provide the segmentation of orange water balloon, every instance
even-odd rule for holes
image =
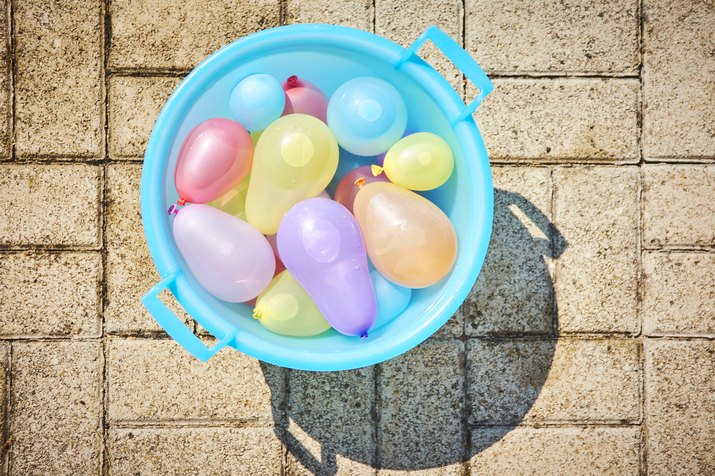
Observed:
[[[388,279],[402,286],[412,288],[423,288],[433,285],[448,274],[455,262],[458,245],[455,231],[448,217],[434,204],[425,198],[415,193],[388,182],[374,182],[364,186],[358,193],[355,199],[353,208],[355,217],[362,231],[370,260],[379,272]]]

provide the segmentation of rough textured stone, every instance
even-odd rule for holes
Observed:
[[[78,253],[73,252],[61,253],[28,253],[0,254],[0,336],[66,335],[99,336],[101,325],[100,319],[102,266],[100,254],[96,252]]]
[[[464,343],[456,340],[429,340],[407,353],[381,364],[378,374],[379,399],[378,404],[378,465],[385,470],[417,470],[425,468],[452,466],[455,471],[464,458],[466,436],[462,422],[464,413],[464,397],[463,393],[464,379]]]
[[[559,168],[554,171],[554,220],[569,245],[556,264],[556,291],[559,332],[614,332],[637,333],[639,328],[639,318],[637,314],[638,288],[638,226],[639,220],[638,197],[638,169],[629,167]]]
[[[110,340],[108,357],[109,403],[108,413],[111,421],[161,421],[181,419],[226,420],[254,420],[270,424],[272,413],[271,392],[281,396],[283,390],[283,378],[279,369],[269,366],[261,367],[256,360],[230,348],[219,352],[207,364],[198,361],[174,341],[142,339],[117,339]]]
[[[375,32],[405,47],[409,47],[423,31],[432,25],[436,25],[453,38],[457,43],[462,44],[464,10],[462,1],[458,0],[375,0]],[[462,74],[440,50],[429,42],[421,48],[419,55],[429,63],[446,78],[461,96],[463,89]]]
[[[7,6],[5,1],[0,4],[0,160],[10,159],[12,146],[11,141],[11,100],[10,77],[11,73],[10,68],[9,42],[10,33],[8,28],[9,24],[7,17]]]
[[[468,400],[471,410],[470,423],[508,424],[522,421],[535,422],[636,422],[640,415],[640,373],[638,347],[636,342],[621,340],[587,340],[561,339],[557,341],[492,341],[474,340],[468,343],[467,365],[469,380]]]
[[[638,144],[638,81],[629,79],[556,79],[546,80],[494,79],[495,91],[477,110],[477,120],[492,161],[515,161],[532,160],[555,161],[602,161],[637,162],[639,157]]]
[[[654,475],[695,474],[715,474],[715,421],[712,417],[715,413],[715,341],[682,341],[646,340],[645,346],[646,412],[646,422],[648,426],[647,455],[648,473]]]
[[[179,474],[229,474],[281,475],[281,444],[271,428],[243,428],[239,429],[225,428],[169,428],[163,429],[112,429],[109,433],[109,474],[118,476],[131,474],[154,475]]]
[[[140,204],[140,189],[141,165],[109,165],[107,175],[107,192],[108,204],[106,213],[107,253],[107,301],[105,307],[105,328],[109,333],[124,332],[156,331],[161,329],[140,302],[141,297],[160,279],[152,261],[143,232]]]
[[[287,450],[287,473],[328,475],[337,474],[372,474],[375,460],[375,431],[372,414],[375,402],[374,385],[374,367],[370,367],[351,371],[339,372],[307,372],[290,370],[288,379],[289,393],[287,405],[288,426],[285,439]]]
[[[180,83],[181,79],[172,77],[129,77],[115,76],[110,79],[109,86],[109,153],[111,158],[131,158],[143,157],[147,143],[155,121],[164,104],[175,87]]]
[[[4,342],[0,342],[0,421],[5,421],[6,417],[6,404],[9,398],[9,392],[7,386],[7,382],[9,378],[9,360],[10,344]],[[2,456],[2,452],[0,452],[0,457]],[[1,459],[0,464],[2,464]]]
[[[644,292],[643,310],[644,320],[644,332],[649,335],[668,334],[715,334],[715,255],[704,253],[670,253],[648,252],[643,254]]]
[[[715,10],[711,2],[675,2],[667,0],[647,0],[643,2],[644,36],[643,66],[644,102],[643,127],[644,142],[643,146],[646,159],[699,157],[715,159],[715,122],[712,117],[715,106],[715,29]]]
[[[13,3],[15,30],[15,71],[16,146],[17,156],[51,156],[60,157],[68,155],[98,157],[103,155],[103,102],[101,9],[99,0],[73,0],[61,2],[48,2],[41,0],[20,0]]]
[[[643,234],[644,246],[657,248],[663,246],[706,246],[715,245],[715,172],[715,166],[685,165],[652,165],[643,167]]]
[[[101,466],[100,457],[102,446],[100,386],[101,368],[101,346],[99,342],[42,342],[20,343],[13,343],[13,401],[10,419],[10,435],[12,439],[10,459],[13,474],[98,474]]]
[[[473,55],[487,71],[498,73],[570,73],[600,73],[637,74],[638,62],[638,1],[609,0],[597,2],[586,0],[567,0],[563,2],[532,2],[528,0],[467,0],[466,42]]]
[[[100,183],[101,167],[78,164],[67,165],[7,164],[0,166],[0,201],[3,205],[0,209],[0,245],[10,246],[25,245],[53,245],[98,248],[101,243],[101,229],[99,225],[100,195]]]
[[[111,68],[167,68],[190,69],[219,48],[247,34],[279,25],[279,0],[258,0],[251,2],[215,1],[203,3],[199,6],[194,3],[165,0],[114,0],[110,5],[112,35],[109,62]]]
[[[373,7],[373,2],[369,0],[315,0],[308,2],[297,0],[286,0],[286,23],[323,23],[347,26],[367,31],[372,31]]]
[[[502,429],[475,429],[472,434],[472,474],[477,475],[497,474],[520,475],[554,475],[559,474],[580,475],[603,474],[634,475],[639,474],[639,462],[640,436],[637,428],[517,428],[505,433]]]
[[[548,334],[552,332],[553,288],[549,265],[550,258],[560,253],[552,251],[550,212],[551,189],[549,168],[535,168],[496,167],[492,169],[495,189],[495,203],[493,231],[485,263],[475,286],[460,310],[465,319],[465,332],[469,335],[506,334],[522,333],[537,334]]]

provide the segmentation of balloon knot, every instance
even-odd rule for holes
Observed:
[[[368,333],[369,332],[365,331],[360,334],[360,339],[366,339],[368,337]]]
[[[371,166],[371,171],[374,177],[375,176],[376,177],[380,175],[383,171],[383,167],[382,167],[378,165],[374,164],[372,165]]]
[[[254,308],[253,311],[253,318],[256,319],[260,320],[263,316],[263,312],[259,309],[258,308]]]
[[[298,77],[295,75],[291,75],[293,76],[288,77],[286,81],[287,85],[291,88],[296,87],[298,84]]]
[[[170,215],[174,214],[178,214],[179,210],[179,207],[184,206],[186,203],[185,199],[181,198],[175,203],[177,204],[172,204],[166,212]]]
[[[366,181],[366,178],[362,177],[354,181],[354,185],[359,186],[357,187],[361,188],[365,185]]]

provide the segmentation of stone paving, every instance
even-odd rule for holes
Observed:
[[[256,0],[250,1],[91,0],[3,0],[0,16],[0,395],[0,473],[5,474],[408,474],[715,474],[715,8],[711,1],[643,0],[564,1],[502,0]],[[158,278],[143,239],[139,206],[141,160],[154,119],[173,88],[205,56],[235,38],[267,27],[300,22],[334,22],[372,31],[406,45],[433,22],[465,44],[491,75],[497,88],[476,114],[492,160],[496,192],[494,233],[486,264],[468,301],[441,331],[411,352],[383,364],[348,372],[319,374],[279,369],[232,351],[223,351],[207,364],[196,362],[162,332],[138,301]],[[475,91],[434,48],[423,53],[468,98]]]

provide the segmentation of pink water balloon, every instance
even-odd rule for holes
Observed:
[[[335,192],[335,200],[340,203],[353,213],[353,207],[354,199],[361,187],[369,183],[381,181],[382,182],[389,181],[384,174],[376,176],[372,173],[370,165],[365,165],[354,169],[346,174],[341,180],[338,185]]]
[[[247,131],[240,123],[224,118],[213,118],[205,121],[194,128],[185,139],[178,157],[175,172],[175,184],[179,197],[178,205],[182,205],[187,202],[196,203],[207,203],[222,196],[233,188],[247,175],[251,168],[254,148],[251,138]]]
[[[278,250],[287,269],[310,296],[323,316],[338,332],[351,336],[367,337],[368,331],[375,322],[377,311],[375,292],[370,278],[365,245],[356,220],[348,210],[337,202],[321,198],[312,198],[298,203],[287,212],[280,225],[278,233]]]
[[[327,114],[328,98],[313,84],[294,75],[289,77],[282,85],[286,95],[286,111],[290,109],[290,112],[310,115],[319,119],[327,123]]]
[[[256,297],[266,288],[274,276],[275,258],[270,245],[266,238],[245,221],[210,206],[201,204],[191,204],[178,211],[173,224],[173,233],[178,248],[194,276],[207,291],[218,298],[230,302],[244,302]]]

